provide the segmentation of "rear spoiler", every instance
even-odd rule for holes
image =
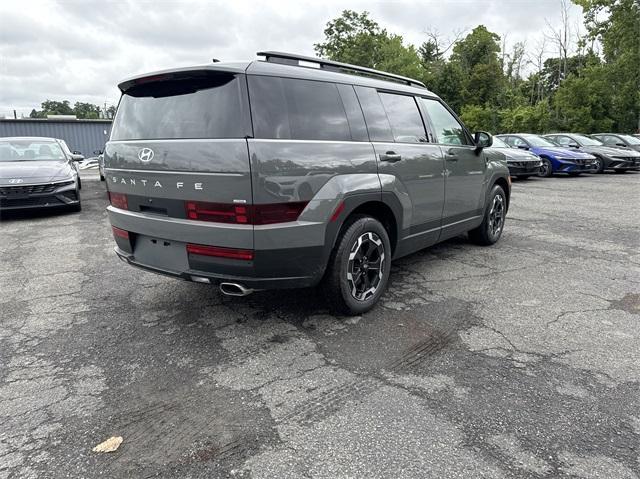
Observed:
[[[126,79],[119,83],[118,87],[123,93],[135,86],[146,83],[160,82],[170,80],[175,80],[193,78],[201,78],[222,73],[236,74],[245,72],[247,64],[235,64],[225,65],[217,63],[214,65],[209,65],[198,67],[193,67],[158,71],[134,76]]]

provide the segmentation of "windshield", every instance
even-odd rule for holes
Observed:
[[[499,138],[494,136],[493,138],[493,142],[492,147],[499,148],[510,148],[510,146],[503,141],[503,140]]]
[[[572,136],[583,146],[599,146],[604,144],[600,141],[596,139],[582,135],[577,134]]]
[[[43,140],[24,140],[16,139],[14,140],[0,140],[0,162],[31,161],[56,161],[65,160],[66,158],[61,148],[56,142]]]
[[[618,135],[621,137],[625,140],[627,141],[627,143],[635,145],[640,145],[640,139],[635,137],[631,135]]]
[[[521,135],[531,146],[540,147],[556,147],[556,144],[544,138],[537,135]]]

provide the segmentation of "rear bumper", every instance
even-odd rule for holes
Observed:
[[[129,233],[129,240],[116,237],[116,254],[128,264],[153,272],[186,280],[204,282],[201,278],[206,278],[210,283],[235,282],[253,289],[271,289],[308,287],[317,284],[323,276],[329,251],[325,248],[324,224],[312,222],[295,222],[259,227],[213,223],[156,216],[121,210],[110,206],[107,210],[112,225]],[[193,244],[253,251],[253,260],[248,260],[201,255],[187,252],[187,244]]]

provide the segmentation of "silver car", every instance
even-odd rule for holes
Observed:
[[[119,84],[122,95],[104,156],[104,171],[111,204],[108,209],[118,256],[133,266],[191,281],[218,284],[224,294],[240,296],[263,289],[308,287],[321,284],[332,307],[349,314],[359,314],[373,307],[388,285],[391,261],[462,233],[483,246],[495,243],[501,236],[510,198],[510,176],[501,154],[485,149],[493,144],[491,135],[481,131],[472,136],[450,108],[418,80],[347,64],[277,52],[261,52],[262,60],[239,63],[215,63],[136,76]]]
[[[75,162],[85,159],[82,155],[71,153],[62,140],[51,138],[29,137],[0,138],[0,211],[37,208],[64,207],[77,211],[81,210],[81,200],[80,195],[81,183]]]

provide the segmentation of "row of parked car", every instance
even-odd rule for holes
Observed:
[[[603,133],[588,135],[573,133],[555,133],[542,136],[524,133],[494,135],[492,148],[496,148],[505,155],[510,173],[513,177],[526,178],[534,175],[549,177],[556,173],[565,173],[572,176],[576,176],[584,172],[593,173],[601,173],[607,170],[623,173],[630,170],[640,171],[640,138],[635,136],[615,133]]]

